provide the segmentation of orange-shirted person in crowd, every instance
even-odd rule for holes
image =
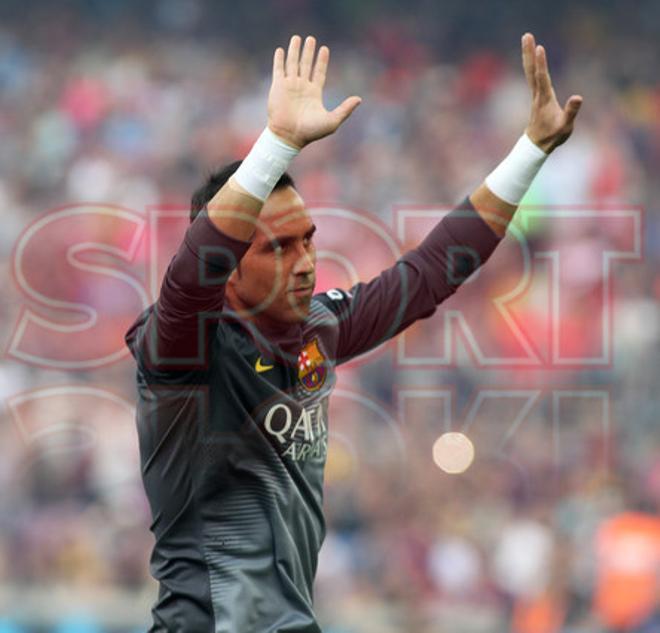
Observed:
[[[602,624],[614,633],[636,631],[660,608],[660,517],[638,512],[624,512],[603,522],[598,531],[595,544],[597,556],[597,576],[593,602],[594,612]]]

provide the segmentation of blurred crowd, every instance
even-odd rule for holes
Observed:
[[[360,406],[340,394],[332,406],[330,452],[326,476],[328,532],[321,554],[316,591],[317,608],[326,633],[452,632],[577,633],[660,631],[660,434],[658,427],[660,256],[660,89],[657,3],[567,2],[544,3],[494,2],[477,9],[458,2],[344,2],[278,0],[258,5],[198,0],[25,2],[6,0],[0,10],[0,270],[3,282],[0,320],[5,356],[0,365],[0,490],[0,633],[131,633],[144,629],[155,587],[149,575],[150,515],[141,487],[133,418],[134,367],[129,358],[86,369],[44,364],[11,352],[24,307],[69,325],[79,319],[27,292],[15,265],[26,228],[50,212],[76,204],[115,205],[148,218],[149,208],[186,208],[190,194],[212,169],[244,155],[263,127],[272,50],[295,32],[316,34],[332,48],[326,100],[330,106],[355,93],[364,102],[340,133],[305,149],[290,171],[309,207],[349,209],[379,220],[396,237],[395,207],[447,208],[470,192],[508,151],[524,128],[530,102],[519,59],[519,37],[528,28],[547,46],[552,76],[560,101],[577,92],[586,100],[573,138],[550,158],[524,203],[529,207],[643,213],[638,250],[633,226],[610,224],[597,213],[578,225],[552,220],[518,226],[535,252],[562,250],[569,263],[560,272],[563,354],[577,357],[591,348],[601,304],[609,306],[611,363],[532,369],[522,366],[480,368],[462,340],[455,364],[396,363],[396,344],[340,372],[340,387],[378,406]],[[120,285],[101,286],[97,275],[70,276],[46,256],[50,243],[27,260],[30,283],[76,302],[105,306],[115,325],[104,330],[108,345],[121,348],[121,335],[139,311]],[[460,417],[483,388],[543,394],[533,408],[501,399],[465,431],[475,445],[476,460],[463,474],[447,474],[434,463],[431,447],[442,430],[461,428]],[[500,354],[507,348],[499,320],[482,314],[485,297],[513,287],[520,271],[516,255],[504,247],[474,288],[464,288],[446,307],[465,310]],[[324,249],[355,254],[360,272],[374,264],[357,231],[325,236]],[[537,271],[541,289],[518,306],[528,329],[544,330],[543,279],[554,273],[550,265]],[[414,327],[405,344],[420,353],[443,340],[442,313]],[[454,420],[441,413],[442,397],[425,407],[419,398],[404,412],[398,388],[450,394]],[[568,402],[557,416],[552,389],[577,390],[590,396]],[[319,277],[319,291],[348,280],[329,266]],[[606,250],[631,252],[630,259],[601,266]],[[120,262],[125,272],[148,285],[136,260]],[[161,246],[171,256],[176,243]]]

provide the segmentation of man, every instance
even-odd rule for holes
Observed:
[[[160,584],[152,631],[245,633],[320,632],[312,607],[312,586],[325,529],[322,508],[322,484],[327,445],[327,405],[336,366],[392,337],[418,319],[428,317],[497,246],[519,202],[549,152],[568,138],[582,99],[574,95],[561,109],[552,89],[544,52],[527,33],[522,42],[524,67],[533,98],[530,123],[511,153],[464,203],[441,221],[422,243],[370,282],[314,296],[315,258],[312,221],[285,168],[307,144],[335,132],[361,102],[352,96],[330,113],[323,107],[322,94],[330,52],[324,45],[317,53],[315,38],[292,37],[287,51],[276,49],[268,105],[268,126],[245,159],[216,174],[193,198],[193,220],[166,273],[158,301],[140,316],[125,337],[138,365],[138,425],[144,485],[151,505],[156,542],[150,569]]]

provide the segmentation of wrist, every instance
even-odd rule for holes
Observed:
[[[298,140],[294,140],[290,135],[283,131],[279,129],[271,123],[269,121],[267,128],[282,142],[288,145],[292,148],[298,152],[305,146]]]
[[[268,197],[294,157],[299,153],[299,149],[291,145],[286,141],[275,134],[270,128],[266,127],[261,134],[246,157],[233,175],[233,179],[249,194],[263,203]]]
[[[553,141],[548,139],[541,138],[532,131],[527,127],[523,133],[540,149],[546,154],[550,154],[554,148]]]
[[[533,142],[526,132],[518,140],[509,154],[485,179],[485,184],[492,193],[500,199],[513,206],[518,206],[538,172],[549,155]]]

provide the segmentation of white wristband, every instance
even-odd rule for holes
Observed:
[[[287,144],[266,127],[233,176],[237,183],[250,194],[264,202],[288,167],[292,159],[299,154],[299,150]]]
[[[519,139],[509,154],[485,179],[485,184],[492,193],[505,202],[517,206],[521,201],[536,175],[549,155],[532,142],[525,132]]]

